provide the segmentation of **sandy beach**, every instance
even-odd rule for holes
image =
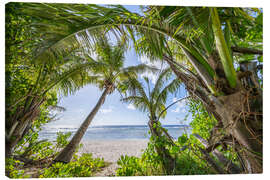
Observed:
[[[79,150],[79,154],[84,153],[92,153],[94,158],[98,158],[97,157],[101,158],[103,157],[106,162],[108,162],[112,163],[109,167],[105,168],[102,172],[97,173],[96,176],[113,176],[116,169],[117,169],[117,165],[116,163],[118,159],[119,159],[121,155],[135,156],[139,157],[143,152],[143,151],[147,146],[148,140],[102,140],[96,141],[91,140],[91,141],[82,141],[83,147]]]

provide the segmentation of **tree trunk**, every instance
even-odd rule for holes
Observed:
[[[262,115],[260,115],[260,105],[251,110],[246,108],[247,105],[250,109],[253,105],[253,103],[250,103],[251,98],[246,91],[242,91],[231,95],[218,98],[222,103],[215,103],[216,111],[220,116],[222,120],[224,127],[225,132],[232,135],[235,138],[239,145],[237,150],[240,154],[244,160],[245,165],[244,166],[247,173],[262,173]],[[257,98],[261,99],[261,97],[257,97]],[[254,100],[256,101],[256,97]]]
[[[71,140],[67,146],[63,149],[61,151],[58,155],[53,161],[53,163],[58,162],[69,163],[72,158],[73,155],[81,140],[89,126],[99,109],[104,102],[105,102],[106,96],[109,93],[110,89],[111,88],[106,88],[98,101],[96,105],[87,117]]]
[[[15,128],[10,134],[6,137],[5,148],[6,157],[10,157],[13,153],[14,148],[17,144],[23,137],[25,130],[29,124],[30,123],[30,119],[27,120],[22,122],[20,122],[16,123]]]
[[[18,113],[14,115],[15,116],[10,119],[14,119],[10,125],[12,126],[10,128],[6,123],[6,130],[5,149],[6,157],[10,157],[12,155],[14,148],[17,144],[18,142],[22,140],[25,134],[27,134],[31,126],[33,121],[37,118],[40,112],[39,109],[40,105],[44,102],[44,99],[42,99],[38,102],[34,99],[32,102],[30,107],[24,109],[18,110]]]
[[[232,174],[237,174],[241,173],[241,169],[235,164],[230,160],[229,160],[219,151],[215,148],[211,149],[211,151],[214,156],[223,164],[223,166],[227,172],[231,173]],[[207,149],[209,149],[209,143],[199,135],[197,134],[193,134],[203,145],[206,149],[205,153],[208,153]],[[216,169],[216,171],[219,171],[219,169]]]

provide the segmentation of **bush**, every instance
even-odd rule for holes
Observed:
[[[176,146],[169,145],[162,140],[157,142],[158,141],[153,141],[153,138],[150,138],[150,143],[149,141],[148,146],[140,158],[132,156],[131,157],[127,156],[121,156],[117,163],[120,167],[116,171],[116,176],[139,176],[162,175],[166,175],[162,165],[162,159],[155,150],[154,143],[158,143],[166,147],[169,151],[172,157],[174,157],[176,161],[175,164],[175,169],[171,175],[192,175],[205,174],[209,174],[213,173],[209,168],[205,162],[205,161],[201,159],[191,150],[192,144],[197,143],[196,139],[189,137],[185,134],[178,138],[178,142],[175,142]],[[181,147],[188,146],[191,148],[181,151]]]
[[[26,178],[30,177],[24,174],[25,173],[24,170],[21,170],[22,166],[23,168],[24,163],[20,161],[16,160],[15,160],[12,158],[6,158],[5,163],[6,163],[5,166],[6,176],[8,176],[10,178]]]
[[[118,169],[117,168],[116,175],[119,176],[140,176],[142,171],[139,160],[140,160],[139,158],[132,156],[128,157],[130,156],[124,155],[126,156],[121,156],[119,160],[117,162],[118,165],[122,167]]]
[[[93,176],[94,173],[100,170],[107,165],[104,161],[103,159],[97,158],[93,158],[92,155],[93,154],[85,153],[80,156],[81,157],[74,156],[74,158],[72,162],[66,164],[62,163],[57,163],[53,164],[50,168],[44,169],[46,170],[39,172],[41,173],[40,178],[44,178],[71,177],[88,177]]]

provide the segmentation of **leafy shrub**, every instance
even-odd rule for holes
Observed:
[[[194,154],[193,149],[194,143],[198,143],[194,137],[189,137],[185,134],[184,134],[178,138],[178,141],[175,141],[176,145],[170,145],[162,138],[159,140],[151,138],[146,149],[140,158],[132,156],[121,156],[117,163],[120,167],[116,171],[116,176],[140,176],[161,175],[165,175],[162,164],[162,159],[155,150],[154,142],[160,145],[158,146],[165,146],[169,151],[172,157],[174,157],[176,161],[175,164],[175,168],[172,175],[187,175],[204,174],[208,174],[213,173],[209,168],[204,160],[199,157],[201,153]],[[188,146],[189,148],[182,150],[180,149],[185,146]]]
[[[143,175],[138,172],[142,172],[142,170],[139,161],[140,159],[136,157],[132,156],[130,156],[124,155],[126,156],[121,156],[119,160],[117,162],[118,165],[122,167],[116,170],[118,171],[116,172],[117,176],[136,176]]]
[[[192,115],[192,121],[190,124],[190,125],[192,128],[192,133],[196,133],[198,134],[205,139],[208,139],[210,136],[210,132],[217,122],[215,118],[212,116],[210,116],[204,107],[201,102],[191,101],[189,101],[189,111]]]
[[[154,148],[154,139],[155,138],[151,137],[147,147],[146,149],[140,158],[132,156],[121,156],[117,163],[117,164],[121,167],[116,170],[116,175],[119,176],[141,176],[158,175],[162,175],[163,173],[161,162],[161,158],[156,152]]]
[[[55,143],[50,142],[46,140],[44,140],[38,141],[38,133],[31,130],[29,134],[25,136],[25,137],[16,147],[15,154],[19,155],[20,156],[21,155],[26,158],[32,159],[33,160],[37,160],[47,158],[49,159],[55,157],[59,152],[60,148],[62,148],[66,146],[68,142],[68,138],[70,137],[71,133],[63,133],[61,132],[57,133],[57,139]],[[23,168],[24,163],[20,161],[12,159],[13,158],[7,158],[6,161],[6,173],[8,177],[13,178],[20,178],[27,177]]]
[[[11,178],[26,178],[30,177],[24,174],[25,173],[24,170],[21,170],[22,166],[23,168],[24,163],[20,161],[16,160],[15,160],[12,158],[6,158],[5,163],[6,163],[5,166],[6,175]]]
[[[93,154],[85,153],[80,156],[81,157],[74,156],[74,158],[72,162],[66,164],[62,163],[57,163],[53,164],[50,168],[45,169],[44,172],[41,172],[40,178],[45,178],[68,177],[88,177],[93,176],[94,173],[100,170],[107,165],[104,161],[103,159],[97,158],[93,158],[92,155]]]
[[[29,134],[26,135],[24,139],[17,144],[15,148],[15,154],[24,156],[25,157],[35,160],[46,158],[54,157],[59,153],[60,149],[61,148],[65,147],[68,143],[68,139],[71,135],[71,132],[66,133],[58,132],[57,134],[57,138],[55,143],[49,141],[45,139],[46,140],[38,140],[38,132],[32,132],[32,129]]]

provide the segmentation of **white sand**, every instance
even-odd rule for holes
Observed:
[[[143,151],[147,146],[148,140],[114,140],[110,141],[106,140],[95,141],[91,140],[92,141],[86,141],[82,142],[83,146],[79,151],[79,154],[84,153],[92,153],[94,158],[98,157],[101,158],[103,157],[106,162],[111,162],[112,164],[101,172],[96,174],[96,176],[110,176],[114,175],[117,168],[118,167],[116,163],[118,159],[119,159],[121,155],[135,156],[140,157],[143,152]]]

